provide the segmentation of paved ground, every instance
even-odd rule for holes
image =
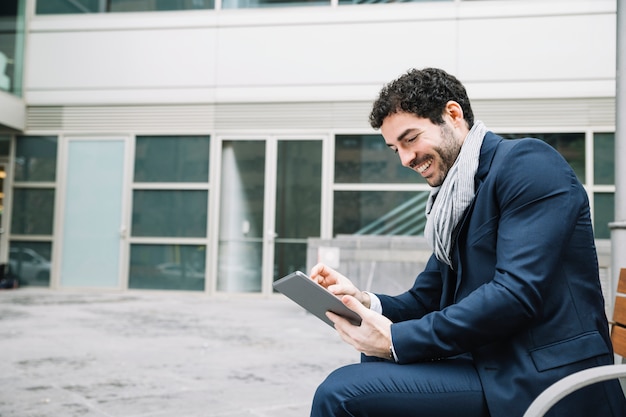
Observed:
[[[266,297],[257,296],[211,297],[201,294],[169,293],[105,293],[23,288],[15,290],[0,291],[0,416],[5,417],[218,417],[293,417],[308,416],[311,398],[317,385],[336,367],[359,360],[358,353],[340,341],[332,329],[281,295]]]

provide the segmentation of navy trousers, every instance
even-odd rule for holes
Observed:
[[[471,358],[456,358],[432,362],[400,365],[387,361],[373,360],[364,356],[361,363],[346,366],[333,371],[318,388],[313,399],[311,417],[480,417],[489,417],[481,383]]]

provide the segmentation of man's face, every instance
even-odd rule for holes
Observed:
[[[428,184],[432,187],[440,186],[454,163],[460,151],[467,129],[455,127],[455,125],[462,126],[454,123],[450,116],[444,115],[444,125],[436,125],[426,118],[421,118],[411,113],[400,112],[389,115],[385,118],[381,127],[381,132],[388,147],[399,155],[402,165],[412,169],[425,178]]]

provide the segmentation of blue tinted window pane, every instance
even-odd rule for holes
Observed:
[[[307,141],[283,140],[278,142],[278,157],[276,195],[276,232],[279,239],[289,238],[298,239],[303,239],[320,235],[321,201],[322,141]]]
[[[207,223],[207,203],[208,191],[152,190],[135,190],[133,194],[132,235],[146,237],[206,237]]]
[[[225,9],[257,8],[283,7],[306,6],[330,6],[330,0],[222,0],[222,8]]]
[[[209,160],[210,140],[208,136],[144,136],[137,137],[135,155],[135,169],[134,178],[135,182],[208,182],[209,174]]]
[[[594,234],[596,239],[610,239],[610,232],[609,223],[614,221],[614,193],[594,193]]]
[[[11,234],[36,235],[52,235],[53,226],[55,190],[51,189],[41,189],[13,188],[13,195],[12,213],[11,224]]]
[[[425,183],[424,179],[414,171],[402,166],[398,155],[388,148],[382,136],[377,134],[371,135],[337,135],[335,139],[335,183]]]
[[[397,0],[339,0],[339,5],[357,4],[390,3],[395,3]],[[446,1],[450,2],[455,0],[401,0],[404,2],[439,2]]]
[[[615,133],[594,133],[594,184],[611,185],[615,183]]]
[[[502,134],[503,137],[510,139],[529,137],[540,139],[549,144],[559,152],[570,165],[573,169],[580,181],[584,183],[586,178],[585,163],[585,133],[529,133],[527,134]]]
[[[206,247],[202,245],[152,245],[132,244],[130,252],[129,288],[138,289],[182,290],[195,291],[203,291],[205,286],[205,271]]]
[[[1,24],[0,29],[0,89],[18,96],[22,96],[23,55],[24,57],[24,32],[25,0],[2,0],[2,6],[0,9],[0,20]]]
[[[57,141],[57,137],[21,136],[17,136],[14,169],[14,181],[19,182],[51,182],[55,181],[56,175]]]
[[[95,13],[100,11],[100,6],[101,0],[36,0],[36,14],[57,14],[90,13]]]
[[[108,12],[115,12],[148,11],[162,11],[185,10],[189,10],[214,9],[214,0],[108,0]]]
[[[51,263],[50,264],[52,244],[47,242],[11,241],[9,247],[9,271],[12,276],[17,278],[20,286],[49,286]]]
[[[153,11],[186,10],[214,9],[214,0],[108,0],[104,1],[100,0],[38,0],[36,7],[36,14],[93,13],[118,12]]]
[[[334,210],[333,235],[346,234],[371,235],[391,235],[410,236],[423,235],[426,218],[425,213],[426,202],[429,195],[429,191],[417,192],[356,191],[337,191],[334,195]]]

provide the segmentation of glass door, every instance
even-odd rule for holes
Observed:
[[[120,288],[120,260],[123,240],[126,234],[123,218],[123,194],[125,177],[126,138],[80,139],[68,139],[67,148],[67,169],[66,169],[60,280],[62,286],[71,287]]]
[[[322,139],[289,139],[269,138],[257,140],[223,140],[220,194],[220,210],[217,265],[217,292],[272,292],[271,282],[297,269],[306,271],[307,237],[320,237],[321,219],[322,164]]]

